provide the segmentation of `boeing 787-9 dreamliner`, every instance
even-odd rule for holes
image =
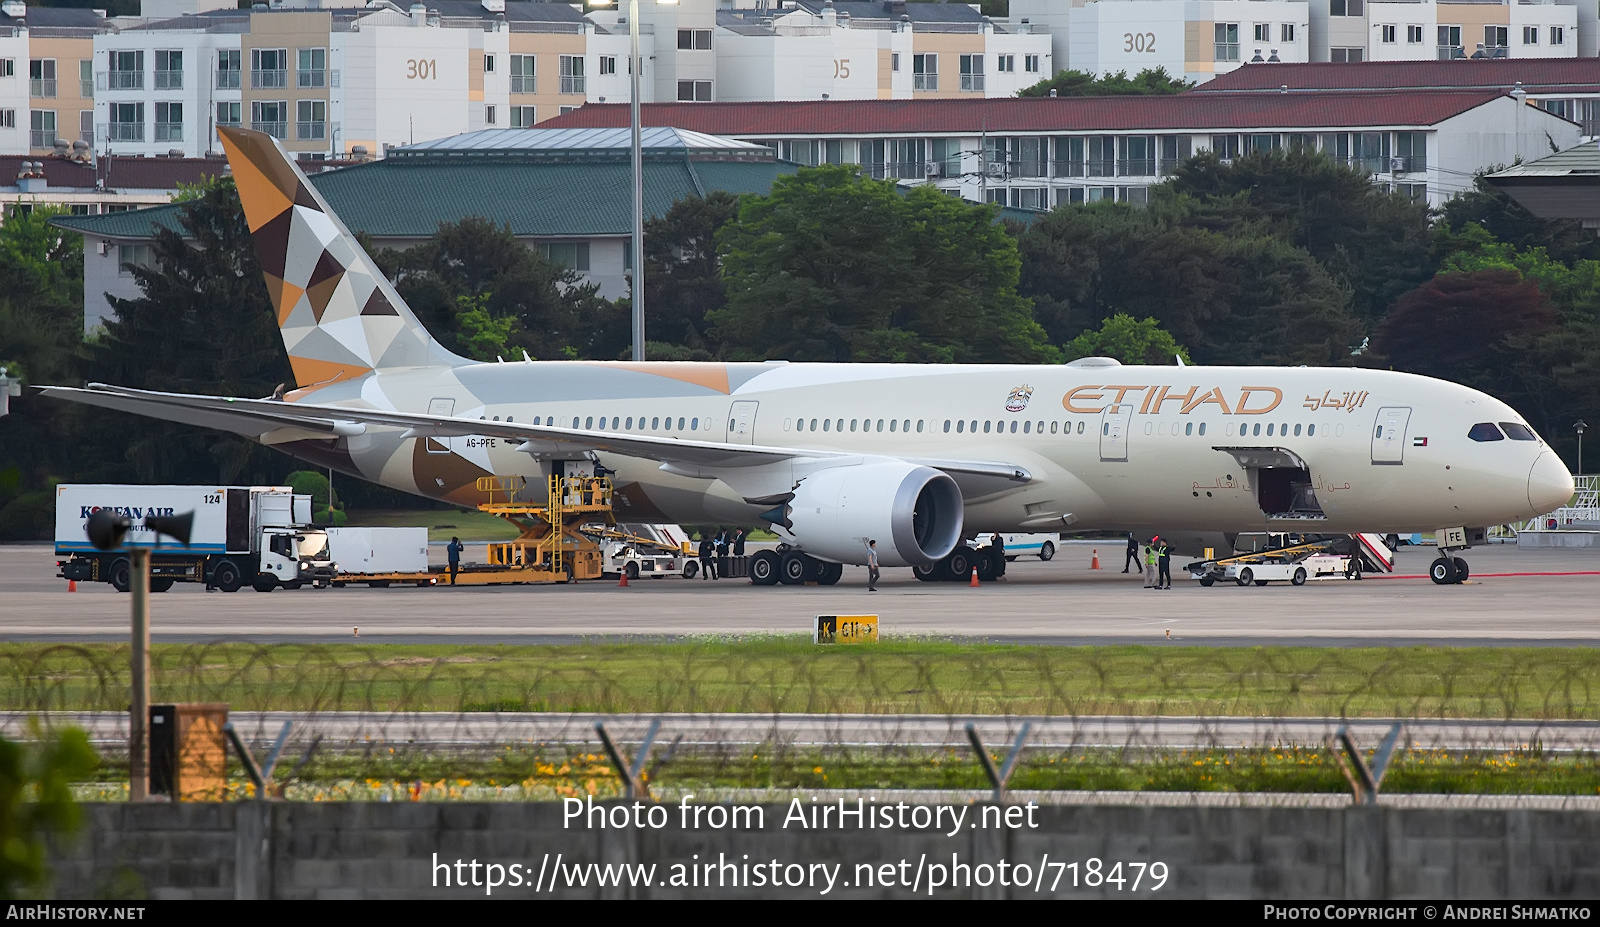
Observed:
[[[1468,547],[1483,527],[1539,516],[1569,500],[1574,481],[1556,454],[1505,402],[1455,383],[1392,371],[1309,367],[1132,366],[1092,357],[1061,366],[882,364],[470,361],[437,344],[275,139],[260,132],[222,127],[223,141],[299,388],[273,400],[165,393],[102,385],[44,388],[50,396],[240,434],[316,464],[415,494],[470,505],[482,501],[476,481],[489,475],[522,475],[533,487],[575,463],[613,471],[616,518],[631,522],[770,524],[784,543],[750,563],[756,583],[837,581],[843,564],[866,563],[868,539],[875,539],[881,564],[947,572],[975,533],[1108,529],[1160,534],[1185,551],[1241,531],[1337,533],[1445,531],[1445,550]],[[1453,567],[1435,574],[1441,583],[1458,577]]]

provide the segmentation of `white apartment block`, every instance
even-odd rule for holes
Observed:
[[[1264,61],[1299,62],[1346,62],[1449,59],[1474,56],[1522,58],[1600,56],[1600,30],[1595,22],[1600,6],[1587,0],[1503,0],[1383,2],[1368,0],[1010,0],[1010,22],[1050,33],[1058,66],[1102,75],[1124,70],[1131,75],[1148,67],[1164,67],[1169,74],[1200,82],[1231,71],[1261,54]]]
[[[1097,74],[1126,71],[1130,76],[1148,68],[1162,67],[1172,76],[1202,83],[1251,61],[1303,62],[1311,59],[1311,34],[1305,0],[1114,0],[1070,7],[1067,15],[1070,67]]]
[[[822,103],[653,104],[644,110],[645,125],[677,127],[772,146],[780,159],[806,164],[859,164],[868,176],[936,186],[956,196],[1037,210],[1102,200],[1138,203],[1182,161],[1206,149],[1228,160],[1247,152],[1307,148],[1368,171],[1373,181],[1435,206],[1471,186],[1475,172],[1578,143],[1578,125],[1494,89],[1428,91],[1215,92],[1143,97],[1026,98],[1005,100],[837,101]],[[591,106],[551,121],[550,128],[593,128],[626,126],[627,107]]]
[[[90,62],[94,34],[106,24],[98,12],[89,9],[30,7],[22,0],[0,1],[0,154],[52,155],[58,140],[71,143],[92,138],[93,83]]]
[[[1027,27],[989,21],[967,5],[865,3],[801,0],[797,5],[774,11],[725,11],[718,14],[715,33],[718,101],[1010,97],[1054,72],[1050,36]]]
[[[1479,57],[1529,58],[1594,56],[1593,42],[1595,3],[1586,4],[1590,50],[1584,52],[1580,34],[1580,9],[1575,0],[1496,0],[1462,3],[1430,2],[1369,2],[1365,0],[1310,0],[1312,32],[1318,41],[1311,60],[1337,62],[1421,60]]]

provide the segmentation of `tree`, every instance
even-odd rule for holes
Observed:
[[[645,279],[648,335],[654,339],[648,350],[651,359],[688,359],[661,355],[699,352],[704,360],[710,358],[704,339],[706,314],[722,308],[727,302],[721,272],[721,261],[716,246],[716,233],[739,217],[739,198],[725,191],[713,191],[705,197],[689,197],[677,202],[661,217],[648,219],[645,228]]]
[[[269,396],[279,383],[295,383],[232,178],[219,178],[199,197],[182,205],[178,218],[188,237],[168,229],[159,230],[151,244],[152,266],[127,265],[143,295],[135,299],[109,298],[115,315],[105,323],[105,334],[89,348],[85,369],[97,380],[145,389],[240,396]],[[246,440],[197,428],[94,409],[87,411],[97,438],[79,451],[92,457],[96,447],[103,448],[86,477],[123,478],[130,469],[141,481],[268,483],[281,467],[274,453]]]
[[[1170,364],[1175,357],[1182,357],[1185,362],[1189,361],[1188,352],[1153,318],[1138,320],[1124,313],[1117,313],[1104,321],[1098,330],[1084,332],[1063,347],[1062,360],[1068,361],[1091,356],[1111,357],[1127,364],[1146,364],[1153,365]]]
[[[800,361],[982,362],[1048,363],[1057,356],[1016,290],[1020,264],[1014,239],[996,221],[993,207],[970,203],[925,186],[900,193],[894,183],[862,178],[853,167],[823,166],[776,179],[770,195],[746,198],[737,221],[717,236],[729,304],[708,317],[727,357],[734,359],[785,358]]]
[[[1494,393],[1511,381],[1512,337],[1538,336],[1549,332],[1557,326],[1557,315],[1543,297],[1536,282],[1523,278],[1514,270],[1494,269],[1462,273],[1441,273],[1403,297],[1379,328],[1372,347],[1397,369],[1472,384]]]
[[[298,470],[288,474],[283,481],[297,494],[310,495],[313,521],[319,524],[342,526],[348,523],[346,513],[337,493],[332,491],[327,477],[321,472],[314,470]]]
[[[1350,291],[1350,307],[1365,320],[1378,321],[1397,297],[1418,285],[1432,273],[1427,206],[1373,184],[1364,170],[1337,162],[1320,153],[1303,148],[1249,153],[1225,164],[1212,152],[1204,152],[1178,165],[1170,182],[1153,190],[1152,209],[1171,215],[1187,226],[1210,229],[1230,236],[1268,234],[1305,250]]]
[[[1346,291],[1303,250],[1257,230],[1228,235],[1182,225],[1174,214],[1102,202],[1085,208],[1057,209],[1023,232],[1018,245],[1024,265],[1019,292],[1035,302],[1039,320],[1054,339],[1065,341],[1097,328],[1118,313],[1154,320],[1203,364],[1325,364],[1343,362],[1361,338],[1360,324],[1349,312]]]
[[[24,744],[0,737],[0,901],[36,896],[48,886],[45,837],[49,834],[70,834],[81,825],[81,811],[74,801],[70,785],[90,775],[99,762],[84,731],[72,727],[49,735],[34,727],[30,743]]]
[[[1479,226],[1496,240],[1520,250],[1537,247],[1545,249],[1555,261],[1567,262],[1582,259],[1600,259],[1600,240],[1592,230],[1583,228],[1580,221],[1571,219],[1544,219],[1534,215],[1499,188],[1487,183],[1484,175],[1498,169],[1493,168],[1475,176],[1471,187],[1447,201],[1441,211],[1440,230],[1457,234],[1469,226]]]
[[[1018,92],[1018,97],[1049,97],[1054,90],[1058,97],[1143,95],[1166,95],[1179,93],[1193,89],[1197,84],[1168,74],[1164,67],[1143,69],[1130,79],[1125,70],[1096,76],[1089,72],[1065,69]]]
[[[508,225],[498,226],[483,217],[467,217],[456,223],[442,223],[431,239],[406,251],[382,250],[369,253],[433,336],[451,350],[483,361],[527,351],[534,359],[612,358],[627,350],[627,326],[618,327],[626,309],[598,296],[598,283],[585,283],[577,273],[550,260],[521,243]]]

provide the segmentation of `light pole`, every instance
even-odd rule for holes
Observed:
[[[639,0],[629,0],[628,17],[630,40],[630,77],[631,157],[633,192],[632,260],[632,359],[637,362],[645,360],[643,208],[641,88],[642,61],[640,47]],[[594,6],[609,6],[616,0],[592,0]],[[675,5],[679,0],[655,0],[659,4]]]
[[[130,801],[139,802],[148,799],[148,733],[150,697],[149,626],[148,602],[150,579],[150,548],[141,544],[129,546],[131,607],[131,686],[129,740]],[[121,545],[132,520],[107,509],[100,509],[91,514],[85,528],[89,540],[99,550],[111,550]],[[145,516],[142,526],[158,535],[165,534],[186,545],[189,541],[193,517],[192,511],[179,516]]]
[[[1573,425],[1577,435],[1578,448],[1577,453],[1577,475],[1582,477],[1583,473],[1582,440],[1587,427],[1584,421],[1580,420]]]

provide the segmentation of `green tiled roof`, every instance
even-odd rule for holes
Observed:
[[[431,237],[441,223],[478,215],[510,228],[521,237],[581,237],[630,234],[632,201],[631,170],[629,164],[492,163],[422,159],[389,159],[313,175],[310,179],[349,228],[380,238]],[[779,162],[703,161],[647,161],[644,166],[646,216],[660,216],[677,200],[719,189],[737,194],[768,192],[776,175],[796,172],[796,165]],[[176,220],[177,206],[168,205],[143,210],[95,216],[61,217],[53,221],[61,227],[106,238],[150,238],[152,223],[182,231]]]

